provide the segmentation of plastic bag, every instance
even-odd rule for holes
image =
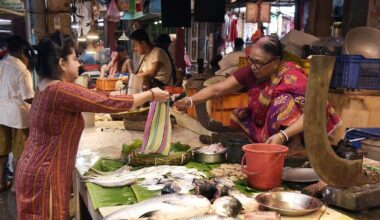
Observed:
[[[115,22],[119,22],[120,20],[120,16],[119,11],[116,4],[115,0],[111,0],[111,2],[107,11],[106,16],[109,22],[110,21]]]

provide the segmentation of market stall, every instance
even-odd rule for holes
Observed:
[[[88,172],[90,168],[104,171],[118,168],[123,165],[120,161],[120,156],[122,148],[122,144],[127,142],[130,143],[137,138],[142,138],[143,134],[142,132],[124,130],[122,122],[112,121],[97,121],[95,127],[85,129],[80,144],[79,152],[77,157],[76,168],[74,178],[74,192],[76,199],[76,219],[86,219],[90,217],[93,219],[101,219],[108,215],[126,207],[126,204],[131,204],[142,201],[158,195],[156,190],[154,193],[147,193],[148,191],[137,185],[132,185],[132,187],[112,188],[104,188],[95,184],[86,182],[84,177],[86,172]],[[303,217],[290,217],[282,216],[282,219],[351,219],[351,218],[324,205],[316,211]],[[195,148],[203,145],[198,140],[198,135],[182,127],[174,126],[173,131],[173,140],[188,144]],[[251,198],[263,192],[249,188],[243,182],[234,186],[244,192],[247,197]],[[198,164],[194,162],[190,162],[185,168],[195,167],[208,173],[215,168],[220,167],[224,165],[216,165]],[[368,160],[364,162],[372,165],[377,167],[376,162]],[[283,185],[276,190],[284,190]],[[286,191],[294,192],[289,188],[285,188]],[[223,175],[227,170],[222,170]],[[239,168],[241,165],[235,165]],[[239,169],[234,172],[239,172]],[[216,171],[217,176],[219,171]],[[255,202],[256,207],[257,209],[257,203]]]

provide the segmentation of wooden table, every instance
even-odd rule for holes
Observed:
[[[94,210],[92,202],[84,182],[80,179],[83,175],[100,157],[113,158],[120,158],[121,146],[124,143],[131,143],[135,138],[143,139],[143,132],[137,131],[126,131],[124,128],[123,121],[95,121],[95,127],[85,128],[80,141],[76,162],[75,169],[73,173],[73,183],[75,206],[75,220],[85,219],[86,220],[91,218],[95,220],[102,219],[102,217],[98,211]],[[199,142],[199,135],[187,129],[177,126],[173,127],[172,142],[179,141],[195,147],[203,145]]]

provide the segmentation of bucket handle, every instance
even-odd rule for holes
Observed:
[[[244,167],[246,160],[246,155],[245,152],[241,161],[241,169],[244,174],[251,175],[257,175],[262,173],[266,171],[267,168],[272,166],[273,165],[281,158],[282,154],[280,153],[278,153],[277,157],[271,162],[269,162],[260,168],[263,168],[260,171],[256,172],[251,172],[245,169]]]

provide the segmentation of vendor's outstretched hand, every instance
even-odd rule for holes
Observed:
[[[189,108],[190,104],[190,100],[189,99],[185,97],[186,98],[183,98],[174,102],[174,106],[176,106],[179,111],[185,111]]]
[[[153,92],[154,96],[154,100],[161,102],[166,102],[169,98],[169,93],[167,91],[163,90],[162,91],[161,89],[157,87],[150,90]]]
[[[266,142],[264,143],[271,144],[276,144],[283,145],[284,143],[284,142],[280,134],[278,133],[276,134],[275,134],[268,138]]]

